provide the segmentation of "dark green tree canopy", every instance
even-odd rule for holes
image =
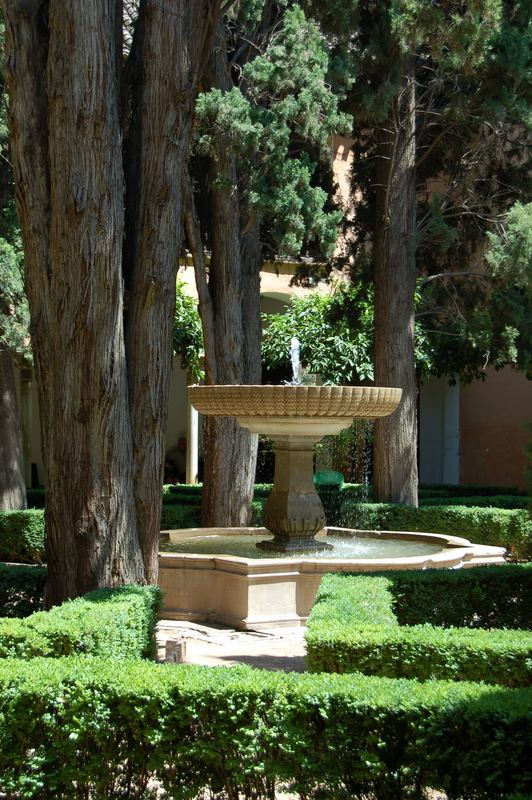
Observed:
[[[350,130],[350,117],[339,110],[339,99],[328,83],[329,58],[327,44],[315,22],[307,18],[298,4],[283,10],[279,4],[266,33],[263,25],[268,3],[243,4],[230,29],[234,50],[230,60],[235,85],[229,92],[214,88],[198,97],[199,132],[196,147],[197,154],[212,155],[217,144],[223,144],[237,159],[239,175],[243,176],[238,189],[246,194],[251,213],[261,226],[264,239],[273,251],[285,256],[297,256],[308,243],[318,242],[323,255],[330,256],[334,250],[341,213],[330,207],[327,191],[320,185],[321,171],[331,172],[330,136]]]

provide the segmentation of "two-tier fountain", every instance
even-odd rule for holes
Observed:
[[[458,536],[392,531],[364,531],[326,527],[324,511],[313,482],[313,445],[324,436],[338,433],[356,418],[373,419],[391,414],[400,402],[401,390],[395,388],[337,386],[267,385],[189,386],[189,400],[202,414],[235,417],[240,425],[255,433],[265,434],[273,440],[275,449],[275,471],[274,486],[265,509],[265,528],[214,529],[204,528],[169,531],[160,556],[160,584],[164,594],[163,614],[167,618],[217,622],[244,629],[260,629],[274,626],[304,624],[314,600],[321,577],[326,572],[364,571],[470,566],[504,561],[503,548],[476,545]]]

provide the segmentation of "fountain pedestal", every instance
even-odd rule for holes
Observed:
[[[314,487],[313,474],[313,446],[316,440],[312,437],[287,436],[274,438],[275,466],[274,486],[265,508],[265,526],[274,535],[274,539],[260,542],[257,546],[263,549],[280,552],[329,548],[328,544],[316,541],[314,537],[325,527],[326,519],[322,503]]]
[[[328,543],[317,541],[314,537],[327,525],[323,506],[314,484],[313,445],[327,435],[335,435],[351,424],[352,419],[343,417],[247,417],[236,415],[238,423],[252,432],[265,434],[273,440],[275,461],[274,486],[265,507],[265,525],[268,531],[274,535],[274,539],[258,542],[257,547],[275,552],[319,551],[331,547]]]

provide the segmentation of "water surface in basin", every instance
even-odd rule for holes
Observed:
[[[432,555],[444,549],[444,543],[440,544],[402,539],[391,539],[369,538],[346,535],[318,535],[316,539],[325,541],[333,545],[331,549],[315,551],[302,551],[287,553],[261,550],[255,546],[257,542],[272,538],[262,534],[245,534],[221,535],[215,534],[184,537],[177,543],[161,542],[160,551],[169,553],[211,555],[229,555],[255,559],[288,558],[295,558],[299,560],[328,559],[369,559],[400,558]]]

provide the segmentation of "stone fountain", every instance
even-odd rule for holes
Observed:
[[[314,486],[313,473],[313,445],[325,436],[333,435],[350,426],[354,418],[373,419],[389,415],[396,409],[402,394],[401,389],[369,387],[277,385],[212,386],[192,386],[188,388],[190,402],[203,415],[234,416],[239,424],[253,433],[261,433],[273,440],[275,455],[275,472],[273,489],[265,508],[265,525],[275,538],[260,542],[257,546],[276,552],[326,549],[329,545],[314,538],[325,526],[326,522],[323,506]]]
[[[313,482],[313,445],[324,436],[338,433],[349,426],[354,418],[373,419],[391,414],[400,402],[401,390],[396,388],[286,385],[282,386],[191,386],[188,391],[191,402],[202,414],[235,417],[240,425],[255,433],[262,433],[273,439],[275,450],[275,476],[273,489],[265,509],[265,528],[212,529],[202,528],[163,532],[159,562],[159,583],[163,592],[163,617],[170,619],[220,623],[244,630],[305,624],[323,574],[333,572],[464,567],[504,562],[504,549],[474,544],[458,536],[392,531],[364,531],[326,527],[324,511]],[[339,552],[338,544],[342,539],[348,546]],[[294,379],[298,377],[298,358],[295,362]]]

